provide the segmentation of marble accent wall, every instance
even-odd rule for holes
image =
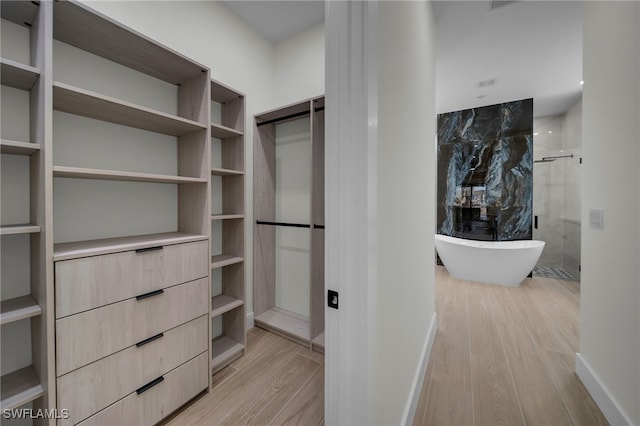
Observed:
[[[533,99],[516,101],[442,114],[438,115],[438,184],[437,231],[442,234],[481,240],[507,240],[532,239],[533,165]]]

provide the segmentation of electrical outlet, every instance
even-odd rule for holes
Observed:
[[[603,209],[599,208],[595,208],[597,209],[590,209],[589,212],[589,223],[590,227],[598,229],[603,229]]]
[[[338,298],[339,300],[339,297],[338,292],[332,290],[328,290],[328,307],[335,308],[333,309],[338,309],[339,303]]]

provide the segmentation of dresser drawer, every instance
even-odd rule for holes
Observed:
[[[209,312],[208,293],[208,277],[164,289],[151,296],[140,299],[134,298],[56,320],[56,348],[57,376],[61,376],[73,370],[128,347],[148,338],[184,323]]]
[[[77,313],[116,302],[149,292],[207,276],[209,271],[208,241],[195,242],[89,257],[56,262],[55,267],[56,318],[61,318]]]
[[[71,418],[63,420],[60,424],[74,424],[105,408],[160,376],[187,362],[208,349],[208,314],[198,318],[164,333],[138,347],[133,346],[76,370],[58,378],[57,383],[58,406],[68,409]]]
[[[158,380],[157,384],[139,394],[135,391],[126,397],[85,420],[79,425],[88,426],[111,425],[152,425],[158,422],[195,396],[208,387],[208,355],[204,353],[163,376],[162,381]]]

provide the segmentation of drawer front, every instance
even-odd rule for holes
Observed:
[[[61,425],[74,424],[105,408],[150,382],[208,350],[208,315],[204,315],[196,319],[157,336],[161,336],[138,347],[133,346],[60,377],[57,381],[58,406],[68,408],[70,418],[61,421]]]
[[[209,312],[207,292],[208,286],[208,277],[167,288],[160,293],[139,300],[134,298],[56,320],[56,348],[57,376],[61,376],[73,370],[109,355]]]
[[[131,251],[56,262],[55,266],[56,318],[62,318],[73,314],[130,298],[145,293],[208,276],[209,263],[207,241],[200,241],[190,243],[170,245],[155,250]]]
[[[202,391],[208,387],[208,355],[204,353],[163,376],[163,380],[154,386],[139,394],[135,391],[131,394],[87,419],[79,424],[85,426],[114,425],[153,425],[174,411]]]

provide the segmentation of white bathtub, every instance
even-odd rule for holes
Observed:
[[[528,275],[536,264],[543,250],[545,242],[534,240],[512,241],[476,241],[435,234],[435,246],[441,259],[449,274],[459,279],[506,286],[518,286]]]

